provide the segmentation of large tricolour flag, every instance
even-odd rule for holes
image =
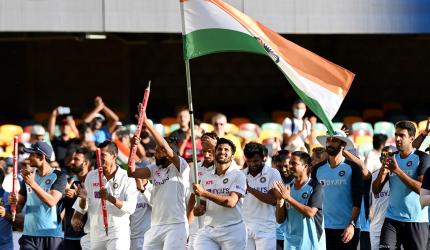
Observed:
[[[262,54],[270,57],[283,73],[299,96],[307,105],[323,122],[332,134],[333,126],[331,120],[335,115],[347,93],[354,78],[354,74],[347,70],[285,39],[280,35],[244,14],[221,0],[180,0],[183,18],[183,30],[184,56],[186,60],[213,53],[222,52],[248,52]]]

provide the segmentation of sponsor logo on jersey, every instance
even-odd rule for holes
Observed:
[[[99,183],[97,182],[93,182],[92,185],[94,187],[99,187]]]
[[[94,193],[94,197],[98,199],[100,199],[100,195],[99,191],[95,191]]]
[[[215,194],[228,194],[229,192],[229,188],[215,188],[213,189],[207,189],[207,191]]]
[[[321,180],[320,182],[323,187],[326,186],[330,186],[345,185],[347,184],[347,180],[341,179],[336,179],[332,180]]]
[[[149,204],[147,203],[137,203],[136,205],[136,209],[149,207]]]
[[[165,184],[169,179],[169,176],[168,176],[164,179],[160,180],[154,179],[153,184],[156,186]]]
[[[385,197],[388,197],[390,195],[388,191],[381,191],[380,193],[376,194],[374,194],[374,198],[377,199]]]
[[[212,185],[213,184],[213,180],[208,180],[204,183],[207,185]]]

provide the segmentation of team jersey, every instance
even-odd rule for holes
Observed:
[[[152,189],[152,185],[149,181],[145,187],[145,191],[138,191],[136,208],[134,212],[130,218],[130,228],[131,232],[130,237],[132,239],[139,238],[143,237],[144,233],[150,228],[151,218],[151,213],[152,209],[150,203],[150,198]]]
[[[276,207],[270,204],[265,203],[261,201],[249,192],[244,196],[243,208],[244,220],[247,228],[253,230],[254,232],[258,231],[271,232],[269,233],[275,232],[276,226],[275,211]],[[264,193],[268,193],[272,189],[274,181],[282,181],[280,174],[278,170],[271,167],[272,166],[265,165],[260,173],[253,177],[249,172],[248,168],[241,171],[246,175],[248,186],[253,188],[260,192]]]
[[[104,241],[110,238],[118,238],[129,237],[130,233],[130,229],[129,225],[130,215],[134,213],[137,201],[137,190],[134,178],[129,178],[126,171],[118,166],[116,172],[112,178],[108,181],[104,175],[103,177],[104,187],[108,192],[109,194],[122,201],[122,207],[120,209],[110,202],[106,201],[108,224],[108,229],[109,235],[107,238],[104,228],[102,210],[102,206],[99,191],[100,193],[100,188],[98,174],[98,170],[93,170],[88,173],[85,182],[85,186],[87,193],[86,208],[82,211],[88,213],[88,217],[91,241]],[[80,198],[78,198],[75,203],[74,207],[79,206]]]
[[[277,224],[276,231],[276,236],[277,240],[284,240],[285,238],[285,233],[287,224],[287,220],[286,219],[283,223],[279,224]],[[293,183],[294,183],[295,179],[293,178],[288,182],[284,182],[285,185],[289,185]]]
[[[186,202],[187,192],[189,189],[189,167],[187,162],[181,157],[179,157],[180,161],[180,167],[179,171],[173,163],[164,168],[153,164],[147,166],[151,173],[150,179],[152,180],[153,188],[151,194],[152,215],[151,216],[151,226],[172,224],[179,223],[186,223]]]
[[[336,167],[331,167],[327,160],[315,166],[312,175],[312,179],[314,179],[320,183],[322,187],[324,195],[323,203],[324,207],[324,218],[325,228],[334,229],[345,229],[350,223],[353,207],[361,207],[363,189],[362,174],[359,166],[353,162],[345,159]]]
[[[230,165],[225,174],[220,176],[215,173],[215,169],[209,174],[202,179],[201,186],[207,191],[218,195],[227,196],[231,192],[236,192],[241,196],[238,201],[235,207],[230,208],[219,205],[207,199],[206,202],[206,210],[204,224],[211,227],[224,227],[237,224],[243,221],[243,214],[242,210],[243,200],[246,190],[246,177],[241,171],[232,165]]]
[[[0,217],[0,248],[4,246],[6,250],[8,246],[9,246],[13,248],[13,240],[12,231],[13,233],[12,223],[5,217]],[[0,187],[0,206],[2,206],[5,208],[6,212],[11,213],[10,209],[9,198],[10,193],[6,191],[3,187]]]
[[[428,207],[421,208],[421,205],[419,199],[419,194],[415,192],[405,185],[399,177],[393,173],[389,174],[390,198],[389,205],[386,213],[386,217],[397,221],[406,222],[428,222]],[[412,179],[417,180],[419,176],[424,175],[425,172],[430,165],[430,159],[428,155],[423,152],[414,149],[412,153],[405,158],[401,158],[399,153],[395,154],[395,159],[400,169]]]
[[[73,206],[77,198],[78,197],[72,198],[64,197],[63,199],[64,209],[65,211],[63,220],[63,224],[64,238],[70,240],[78,240],[84,236],[85,234],[83,229],[79,230],[80,231],[75,231],[71,225],[71,220],[73,216],[74,212]],[[74,185],[70,186],[70,189],[74,189],[74,186],[77,186],[82,183],[78,180],[76,176],[72,176],[74,177],[69,177],[74,180],[73,181]],[[87,214],[85,214],[82,219],[82,223],[85,224],[87,220]]]
[[[38,195],[26,184],[20,189],[19,193],[26,198],[25,207],[24,228],[23,235],[41,237],[63,237],[62,224],[60,215],[62,208],[62,199],[54,206],[50,207],[40,199]],[[50,192],[51,190],[55,190],[59,192],[63,195],[67,182],[65,174],[57,170],[53,169],[44,176],[40,176],[38,171],[36,168],[34,175],[35,175],[34,180],[45,192]]]
[[[384,222],[385,218],[385,214],[388,207],[389,201],[390,191],[389,184],[387,181],[384,185],[381,191],[377,194],[372,192],[371,196],[371,200],[372,218],[370,225],[370,233],[371,237],[374,236],[380,236],[382,226]],[[372,173],[372,184],[376,179],[379,174],[380,169]]]
[[[325,249],[326,247],[325,242],[323,214],[323,192],[319,183],[309,178],[305,185],[303,185],[300,189],[296,189],[292,183],[291,186],[291,197],[298,202],[302,204],[313,208],[317,208],[318,210],[315,216],[311,218],[305,216],[287,202],[285,205],[287,212],[287,224],[285,236],[285,243],[286,249],[301,249],[305,250],[316,249]]]

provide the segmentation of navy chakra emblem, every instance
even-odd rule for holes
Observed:
[[[116,189],[119,187],[119,184],[115,182],[113,185],[113,188]]]
[[[266,182],[266,178],[265,177],[261,177],[260,180],[261,183],[265,183]]]
[[[305,199],[307,199],[309,196],[310,195],[306,192],[302,194],[302,198]]]
[[[226,177],[223,181],[224,184],[228,183],[229,179],[227,178]]]
[[[341,177],[345,175],[345,171],[341,170],[343,171],[340,171],[339,174],[338,172],[339,176],[341,176]]]
[[[51,183],[51,179],[47,179],[45,182],[46,185],[49,185]]]
[[[406,165],[409,167],[411,167],[413,163],[412,161],[408,161]]]

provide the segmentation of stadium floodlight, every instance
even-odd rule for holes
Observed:
[[[88,39],[106,39],[107,36],[104,34],[95,34],[87,33],[89,34],[85,34],[85,38]]]

